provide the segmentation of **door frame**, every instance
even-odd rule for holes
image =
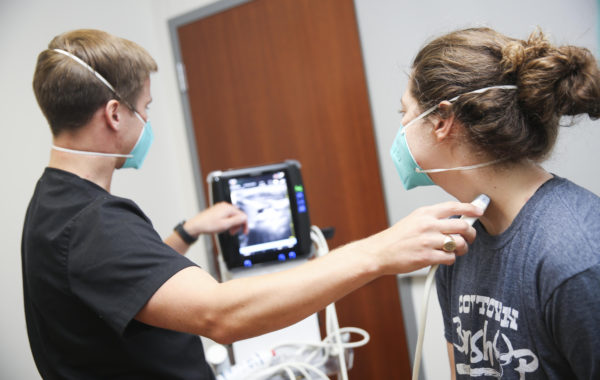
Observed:
[[[178,87],[184,119],[185,129],[193,172],[193,177],[199,209],[204,210],[207,206],[205,199],[204,188],[204,176],[209,173],[202,173],[198,160],[198,153],[196,145],[196,138],[191,113],[191,108],[188,95],[186,74],[181,52],[179,36],[177,31],[179,27],[198,20],[240,5],[253,0],[220,0],[173,18],[168,21],[168,27],[170,36],[171,44],[173,50]],[[218,269],[218,265],[213,254],[214,246],[211,239],[202,239],[205,243],[205,248],[208,253],[206,257],[208,264],[208,271],[214,278],[221,278]]]

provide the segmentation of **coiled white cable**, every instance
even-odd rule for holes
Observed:
[[[285,342],[270,348],[274,355],[273,359],[260,368],[245,373],[240,377],[236,375],[230,377],[224,373],[218,379],[225,379],[264,380],[274,378],[279,378],[283,374],[290,380],[296,380],[296,373],[300,374],[304,380],[329,380],[324,368],[332,355],[337,357],[338,367],[337,378],[343,380],[348,380],[347,368],[345,354],[347,350],[365,345],[370,341],[370,336],[365,330],[355,327],[348,327],[340,328],[335,307],[333,303],[326,307],[325,312],[326,329],[327,335],[321,342]],[[317,257],[323,256],[329,252],[326,240],[321,230],[317,226],[312,226],[310,235],[316,249],[315,253]],[[362,336],[361,340],[345,343],[341,336],[348,336],[355,334]]]
[[[334,338],[334,346],[337,350],[339,366],[338,379],[347,380],[348,378],[345,356],[345,345],[342,340],[335,304],[331,303],[326,308],[326,328],[327,334],[326,341],[332,334]],[[311,226],[311,237],[317,248],[317,257],[323,256],[329,252],[328,244],[321,230],[316,226]],[[369,339],[368,333],[364,330],[354,328],[354,332],[360,331],[358,333],[366,337],[365,341],[362,345],[366,344]]]
[[[296,380],[294,371],[299,372],[307,380],[312,380],[316,379],[329,380],[328,376],[320,367],[325,365],[332,353],[331,350],[334,348],[342,353],[341,358],[345,363],[345,350],[362,346],[368,343],[370,338],[368,333],[362,329],[353,327],[340,328],[339,335],[354,333],[364,336],[361,340],[353,342],[339,342],[335,341],[336,332],[333,332],[320,342],[293,342],[283,343],[271,348],[272,352],[280,352],[297,348],[292,354],[286,355],[281,355],[283,361],[270,366],[266,368],[259,369],[250,374],[245,374],[244,379],[253,380],[266,380],[282,372],[284,372],[290,380]],[[337,376],[347,379],[347,371],[345,364],[342,368],[340,364],[340,371]],[[340,373],[343,369],[346,373]]]
[[[426,323],[428,307],[430,292],[436,270],[440,266],[436,264],[431,267],[427,275],[425,284],[424,293],[424,298],[422,302],[420,315],[419,326],[419,331],[417,343],[413,365],[413,371],[412,380],[417,380],[419,376],[420,365],[421,359],[422,349]]]

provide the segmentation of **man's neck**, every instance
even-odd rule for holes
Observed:
[[[48,166],[54,168],[69,172],[94,183],[110,192],[112,177],[114,171],[116,158],[110,157],[90,156],[64,152],[59,151],[52,149]]]

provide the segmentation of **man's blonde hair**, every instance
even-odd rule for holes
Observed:
[[[135,43],[99,30],[84,29],[67,32],[55,37],[49,44],[47,49],[39,54],[33,80],[33,87],[38,103],[50,126],[53,135],[56,136],[66,130],[75,130],[88,122],[96,111],[112,99],[117,99],[132,109],[151,72],[157,71],[157,64],[145,49]],[[115,88],[114,93],[92,73],[73,59],[52,49],[59,49],[69,52],[84,61],[109,82]]]

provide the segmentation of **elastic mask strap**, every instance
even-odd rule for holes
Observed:
[[[517,89],[517,85],[498,85],[494,86],[491,86],[471,91],[458,95],[447,101],[451,103],[455,101],[460,97],[467,94],[477,94],[485,92],[491,89]],[[439,105],[435,105],[428,109],[412,120],[405,126],[402,128],[401,133],[404,134],[407,127],[413,123],[425,117],[437,109]]]
[[[415,122],[422,119],[434,111],[438,108],[438,105],[435,105],[419,115],[408,123],[406,126],[403,126],[400,132],[400,133],[404,135],[407,127],[414,123]]]
[[[71,53],[61,49],[52,49],[52,50],[67,56],[74,60],[78,63],[84,67],[89,71],[99,80],[112,91],[119,100],[125,103],[128,108],[135,111],[135,108],[115,90],[115,88],[99,73],[90,66],[84,61]]]
[[[468,94],[476,93],[477,94],[485,92],[491,89],[517,89],[517,85],[497,85],[495,86],[491,86],[467,92],[459,95],[449,100],[451,103],[455,101],[461,96]]]
[[[144,120],[140,114],[136,111],[134,111],[135,114],[138,119],[139,120],[141,121],[144,126],[147,122],[147,120]]]
[[[428,169],[415,168],[415,171],[419,173],[437,173],[451,171],[458,171],[475,169],[495,164],[505,160],[506,159],[496,159],[498,160],[467,166],[463,166],[451,168]]]
[[[60,147],[53,145],[52,144],[52,149],[63,152],[82,155],[91,156],[114,157],[121,157],[130,158],[134,156],[130,154],[105,153],[99,152],[95,152],[76,150]]]
[[[55,51],[71,58],[91,72],[93,74],[104,84],[115,94],[117,94],[117,93],[113,86],[100,74],[90,66],[87,63],[71,53],[61,49],[52,49]]]

